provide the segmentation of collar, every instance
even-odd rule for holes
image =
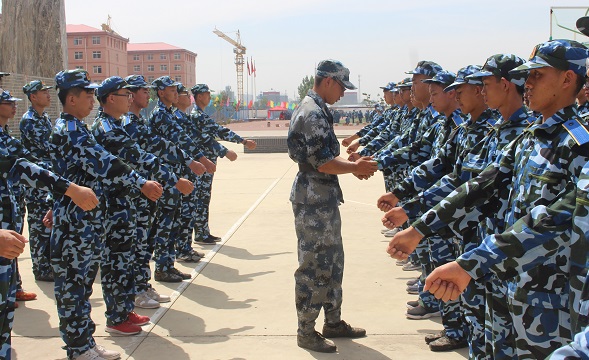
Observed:
[[[323,100],[315,91],[311,89],[311,90],[308,91],[307,96],[308,96],[313,99],[316,104],[320,107],[327,118],[329,123],[332,124],[333,122],[333,118],[331,113],[327,107],[326,103]]]

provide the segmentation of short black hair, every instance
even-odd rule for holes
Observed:
[[[320,86],[320,85],[325,78],[326,77],[319,76],[315,76],[314,79],[314,86],[316,87]]]
[[[67,96],[71,93],[73,96],[77,96],[83,91],[87,90],[87,89],[80,87],[71,87],[73,88],[65,89],[59,89],[58,96],[59,99],[62,105],[65,105],[66,100]]]

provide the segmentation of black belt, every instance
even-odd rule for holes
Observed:
[[[317,172],[318,170],[314,168],[314,167],[309,164],[298,164],[299,170],[301,172]]]

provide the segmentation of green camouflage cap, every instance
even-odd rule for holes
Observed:
[[[42,81],[38,80],[33,80],[23,86],[23,92],[27,95],[29,95],[36,91],[49,89],[53,87],[52,86],[48,86],[43,83]]]
[[[528,61],[520,66],[510,71],[510,74],[521,72],[528,72],[534,69],[546,67],[552,67],[564,71],[571,70],[581,76],[585,77],[587,69],[586,62],[589,55],[589,50],[582,44],[576,41],[559,39],[546,42],[536,45]]]
[[[188,89],[181,83],[179,83],[175,86],[177,86],[177,92],[180,94],[189,94]]]
[[[20,101],[23,99],[13,97],[8,90],[5,90],[0,88],[0,102],[13,102]]]
[[[191,91],[195,97],[197,95],[195,94],[210,92],[214,92],[214,90],[211,90],[208,86],[207,84],[195,84],[191,89]]]
[[[406,78],[404,79],[398,83],[397,83],[396,87],[399,89],[406,88],[411,88],[412,84],[412,79],[410,78]]]
[[[324,60],[319,63],[316,70],[316,76],[327,78],[327,77],[332,78],[340,82],[346,88],[352,90],[356,89],[356,86],[352,84],[349,80],[349,76],[350,72],[341,62],[336,60],[328,59],[329,60]]]
[[[173,86],[177,86],[178,83],[174,81],[168,76],[161,76],[153,81],[152,84],[157,90],[163,90],[167,87]]]

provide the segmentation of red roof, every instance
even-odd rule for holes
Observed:
[[[185,49],[172,45],[162,42],[155,42],[151,43],[129,43],[127,47],[127,51],[149,51],[170,50],[185,50]]]
[[[67,24],[66,27],[66,32],[69,33],[77,33],[96,32],[103,32],[105,31],[95,28],[82,24]]]

